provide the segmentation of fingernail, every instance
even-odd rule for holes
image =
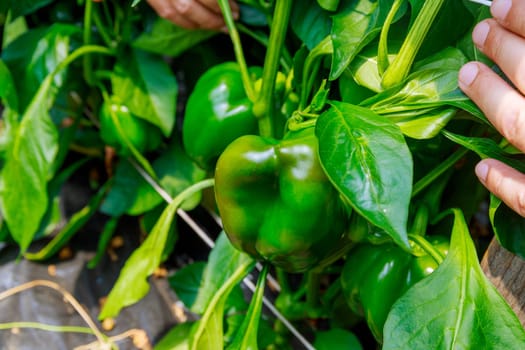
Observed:
[[[497,19],[504,20],[506,17],[512,5],[512,0],[494,0],[492,5],[491,8],[491,15]]]
[[[474,43],[479,47],[483,47],[484,44],[490,29],[490,27],[488,23],[483,21],[484,22],[481,22],[477,25],[476,26],[473,31],[472,36]]]
[[[475,172],[479,179],[483,182],[487,181],[486,180],[489,168],[488,165],[483,162],[481,162],[477,164],[475,168]]]
[[[477,64],[473,62],[472,62],[465,64],[461,69],[460,68],[458,80],[459,78],[460,85],[466,86],[470,86],[472,83],[476,78],[479,72],[479,68]]]
[[[228,34],[229,32],[228,27],[226,26],[224,26],[220,28],[219,31],[224,32],[222,33]]]

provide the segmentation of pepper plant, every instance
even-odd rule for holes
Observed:
[[[97,239],[98,251],[90,266],[98,264],[122,217],[133,217],[148,234],[128,259],[98,316],[101,320],[118,315],[121,309],[139,301],[149,290],[148,279],[161,264],[171,265],[179,235],[176,224],[180,215],[199,206],[219,217],[224,227],[206,261],[180,267],[168,280],[187,308],[200,316],[196,322],[179,324],[156,344],[156,349],[282,349],[293,348],[298,333],[304,346],[314,348],[454,349],[459,348],[512,349],[525,347],[525,332],[514,313],[482,273],[478,259],[493,236],[506,248],[524,259],[523,219],[482,188],[473,174],[473,161],[491,156],[524,171],[522,156],[494,131],[480,110],[458,89],[457,72],[470,59],[486,60],[469,40],[473,24],[489,15],[487,8],[462,0],[241,0],[241,18],[235,23],[227,0],[218,0],[229,33],[182,29],[159,17],[143,1],[27,0],[0,3],[1,38],[0,91],[2,117],[0,145],[1,240],[19,246],[21,258],[42,261],[53,257],[98,212],[108,218]],[[81,172],[90,163],[104,170],[91,183],[92,199],[64,225],[60,225],[60,190],[72,174]],[[259,275],[253,296],[246,299],[240,286],[247,275]],[[265,293],[273,298],[278,319],[262,310]],[[473,230],[482,216],[488,218],[486,237]],[[279,287],[264,291],[268,275],[275,276]],[[31,242],[47,238],[46,247],[34,252]]]

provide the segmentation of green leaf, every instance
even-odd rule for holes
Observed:
[[[525,259],[525,219],[511,209],[497,197],[491,194],[490,198],[489,217],[496,237],[501,246],[524,259]]]
[[[3,40],[1,45],[2,49],[6,47],[19,36],[26,32],[28,30],[28,26],[25,17],[18,17],[17,19],[9,21],[5,24],[3,36]],[[0,8],[0,17],[2,12]]]
[[[166,208],[161,215],[153,229],[141,245],[140,247],[135,250],[126,262],[100,313],[99,318],[103,319],[116,316],[122,308],[135,303],[145,296],[149,290],[149,286],[147,279],[160,264],[165,246],[176,212],[185,199],[197,192],[213,184],[213,180],[205,180],[194,185],[188,188],[176,197]]]
[[[43,260],[48,259],[60,250],[72,237],[76,233],[81,229],[96,212],[106,192],[106,185],[100,189],[96,195],[92,197],[86,206],[72,216],[68,222],[46,246],[36,253],[26,253],[25,258],[29,260]]]
[[[175,111],[177,95],[177,83],[174,75],[169,67],[160,55],[153,55],[141,50],[135,49],[128,55],[122,56],[115,66],[111,80],[112,82],[113,94],[119,97],[122,103],[128,107],[132,114],[144,119],[159,127],[167,138],[171,134],[175,121]]]
[[[197,262],[186,265],[176,272],[173,276],[169,277],[169,284],[186,307],[191,307],[194,303],[198,294],[201,280],[206,264],[205,262]]]
[[[446,130],[442,130],[442,134],[449,139],[454,142],[474,152],[483,159],[488,158],[493,158],[503,162],[512,167],[522,172],[525,172],[525,164],[521,161],[513,157],[512,154],[506,152],[498,146],[498,145],[493,139],[478,137],[468,137],[452,133]]]
[[[174,327],[154,346],[153,350],[189,350],[189,336],[193,323],[189,322],[185,322]]]
[[[167,20],[159,18],[153,25],[151,32],[145,32],[138,37],[132,44],[133,47],[146,51],[161,55],[165,55],[175,57],[181,54],[188,49],[209,38],[217,34],[216,32],[203,30],[190,30],[179,27]]]
[[[21,35],[3,50],[2,54],[2,58],[16,80],[14,80],[15,85],[18,92],[19,102],[19,112],[23,112],[28,105],[40,86],[44,80],[57,66],[61,62],[68,56],[72,36],[79,33],[80,29],[74,25],[54,24],[48,27],[30,30]],[[54,76],[52,89],[55,90],[63,84],[67,71],[63,70]]]
[[[247,313],[241,325],[238,329],[235,337],[232,343],[226,348],[229,350],[258,350],[258,336],[259,322],[261,318],[261,312],[263,301],[264,292],[267,274],[269,265],[265,263],[264,267],[259,276],[256,288],[253,296]]]
[[[356,55],[348,67],[345,71],[350,73],[358,84],[375,92],[380,92],[384,89],[381,85],[381,77],[379,73],[378,62],[378,54],[377,43],[375,42],[367,46]],[[391,52],[395,52],[400,47],[392,45],[388,45]],[[390,61],[395,57],[395,53],[389,53],[388,57]]]
[[[14,111],[18,111],[18,97],[12,75],[5,63],[0,59],[0,99],[2,100],[4,108],[7,108]]]
[[[223,323],[225,303],[231,291],[249,272],[255,264],[254,260],[246,254],[239,251],[233,247],[223,232],[218,238],[209,258],[203,277],[203,281],[196,300],[192,307],[192,311],[203,314],[201,318],[193,327],[190,342],[190,350],[202,349],[213,350],[222,350],[224,341],[223,330]]]
[[[429,139],[438,135],[439,133],[456,114],[457,110],[450,108],[434,108],[412,116],[409,114],[402,115],[402,119],[396,121],[396,125],[398,125],[404,135],[416,139]]]
[[[43,7],[53,2],[53,0],[1,0],[3,1],[7,1],[11,15],[11,18],[14,19],[20,16],[30,14]]]
[[[101,211],[107,215],[118,216],[125,214],[134,215],[139,215],[152,209],[164,200],[156,191],[136,170],[129,162],[123,159],[117,166],[112,187],[104,201],[101,207]],[[199,181],[203,180],[206,174],[190,159],[177,142],[172,142],[164,152],[154,161],[152,166],[159,180],[161,186],[170,196],[174,197],[189,186]],[[183,209],[191,209],[197,205],[200,201],[201,195],[197,194],[183,203]]]
[[[418,109],[422,109],[447,105],[453,105],[454,101],[458,101],[468,100],[468,97],[459,91],[457,79],[458,72],[462,65],[467,62],[466,57],[457,49],[449,48],[439,53],[425,61],[421,62],[420,67],[409,76],[400,84],[383,91],[371,98],[362,102],[361,105],[369,108],[379,114],[398,113]]]
[[[322,331],[316,333],[314,345],[315,349],[320,350],[331,350],[335,349],[356,350],[361,350],[363,349],[357,337],[353,333],[346,330],[337,328],[334,328],[327,331]]]
[[[333,11],[337,10],[340,0],[317,0],[318,3],[320,7],[328,11]]]
[[[191,310],[196,313],[203,313],[208,307],[211,301],[215,296],[216,291],[220,289],[227,280],[238,270],[240,266],[248,266],[254,262],[250,256],[234,248],[229,241],[226,235],[223,232],[216,241],[214,249],[210,253],[207,265],[203,275],[203,281],[197,297],[195,303],[191,306]]]
[[[325,11],[317,4],[316,0],[293,1],[290,22],[291,27],[295,34],[300,38],[307,48],[311,50],[330,34],[330,30],[332,23],[330,18],[330,14]]]
[[[518,319],[504,300],[485,276],[479,265],[475,247],[469,234],[467,225],[461,212],[457,209],[453,210],[454,218],[450,251],[441,265],[429,276],[412,287],[395,303],[387,319],[384,329],[384,350],[399,349],[518,349],[525,348],[525,332]]]
[[[100,233],[98,240],[97,246],[97,250],[95,256],[88,262],[87,267],[91,269],[95,268],[102,259],[106,253],[107,249],[114,234],[116,230],[119,221],[119,217],[110,217],[104,225]]]
[[[343,2],[339,11],[333,17],[333,24],[331,32],[333,41],[334,51],[330,76],[331,81],[337,79],[348,66],[361,49],[379,35],[380,31],[394,0],[356,0]],[[398,16],[402,15],[401,10]]]
[[[331,101],[331,108],[319,116],[316,126],[316,133],[319,139],[319,154],[322,166],[332,182],[353,208],[373,224],[385,230],[397,244],[409,249],[406,230],[409,204],[411,195],[413,166],[410,152],[399,128],[389,120],[367,109],[337,101]]]
[[[48,108],[55,98],[56,92],[52,84],[57,84],[55,70],[44,78],[36,94],[31,100],[20,121],[8,118],[6,154],[4,166],[0,174],[0,206],[10,232],[13,238],[20,246],[22,253],[27,249],[40,225],[42,219],[47,211],[48,203],[47,183],[52,176],[53,165],[58,149],[58,132],[49,115]],[[67,53],[69,48],[67,39],[60,43],[64,46],[61,50]],[[44,48],[48,45],[48,39],[44,39]],[[56,66],[57,62],[52,61],[53,70]]]

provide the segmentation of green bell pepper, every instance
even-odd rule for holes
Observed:
[[[218,160],[215,173],[215,193],[218,209],[222,219],[225,231],[234,246],[256,258],[265,260],[289,272],[300,272],[308,270],[332,254],[348,241],[349,211],[335,188],[327,178],[319,162],[317,140],[314,133],[314,128],[310,128],[287,133],[282,141],[254,135],[242,136],[230,144],[224,151]]]
[[[257,120],[252,112],[253,104],[247,96],[245,92],[238,63],[226,62],[215,66],[206,71],[199,79],[189,97],[186,106],[182,130],[183,142],[186,153],[202,168],[208,170],[213,168],[217,159],[227,145],[240,136],[248,134],[257,134],[258,128]],[[259,77],[262,72],[261,67],[252,67],[249,72],[254,80]]]
[[[128,146],[132,145],[138,152],[142,153],[156,149],[162,143],[162,137],[161,130],[151,123],[132,114],[126,105],[121,103],[116,96],[112,96],[109,100],[104,101],[100,109],[99,117],[100,127],[100,135],[105,144],[115,148],[117,154],[125,156],[132,154]]]
[[[413,285],[433,272],[438,266],[436,260],[420,248],[416,247],[414,255],[402,249],[393,243],[388,243],[377,245],[363,242],[355,247],[348,253],[341,276],[342,287],[346,300],[352,311],[365,317],[367,323],[375,338],[380,342],[382,341],[383,327],[389,312],[396,300],[400,297]],[[448,252],[449,244],[449,238],[439,235],[426,237],[430,244],[444,257]]]

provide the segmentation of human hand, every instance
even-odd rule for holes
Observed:
[[[157,12],[159,16],[168,20],[181,27],[189,29],[225,30],[225,23],[219,6],[217,0],[147,0],[151,7]],[[239,15],[239,8],[235,1],[230,0],[230,4],[234,19],[238,19]]]
[[[475,45],[494,62],[495,62],[516,87],[511,86],[484,64],[477,62],[470,62],[463,66],[459,73],[459,87],[476,103],[499,132],[512,144],[525,153],[525,1],[519,0],[494,0],[491,9],[491,13],[494,18],[482,21],[475,27],[472,36]],[[476,174],[484,186],[520,215],[525,217],[525,174],[518,171],[494,159],[485,159],[478,163],[475,169]]]

